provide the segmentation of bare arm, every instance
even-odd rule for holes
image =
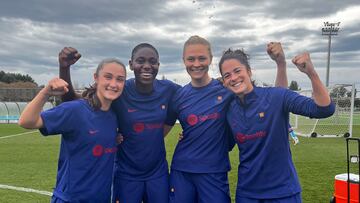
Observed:
[[[316,71],[315,70],[311,60],[310,55],[310,54],[306,52],[295,56],[292,60],[292,62],[296,65],[299,70],[307,75],[311,81],[312,86],[313,90],[313,95],[315,103],[319,106],[328,106],[331,102],[331,100],[328,92],[326,88],[321,81]]]
[[[76,94],[72,85],[70,73],[70,66],[77,62],[81,56],[81,55],[75,48],[69,47],[64,47],[59,54],[59,77],[65,81],[69,84],[68,88],[69,90],[66,94],[62,95],[62,101],[69,101],[80,98],[82,96],[77,94]]]
[[[288,86],[288,82],[286,70],[286,64],[285,55],[283,51],[283,49],[280,42],[270,42],[267,46],[267,52],[271,59],[275,61],[277,65],[277,73],[275,82],[275,86],[287,88]]]
[[[42,127],[43,127],[43,121],[40,115],[41,112],[43,107],[47,101],[50,96],[62,95],[64,94],[68,91],[67,84],[66,82],[58,78],[53,78],[46,87],[42,89],[32,101],[27,105],[26,106],[21,115],[18,123],[21,127],[29,129],[38,129]]]

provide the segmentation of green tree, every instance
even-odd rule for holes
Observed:
[[[348,94],[347,95],[348,91],[345,87],[341,86],[339,86],[337,87],[331,90],[333,91],[330,92],[330,96],[333,98],[339,98],[346,97]],[[350,95],[351,97],[351,92]]]
[[[25,75],[23,75],[19,73],[7,73],[3,71],[0,71],[0,82],[8,83],[19,82],[29,82],[34,83],[36,84],[32,77],[27,74]]]
[[[299,87],[297,82],[295,81],[291,81],[289,88],[290,90],[297,91],[301,90],[301,88]]]
[[[351,97],[352,96],[352,92],[350,91],[349,91],[346,93],[347,97]],[[356,95],[357,91],[355,87],[354,92],[354,96],[356,99]]]

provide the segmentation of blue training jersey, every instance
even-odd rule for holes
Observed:
[[[40,113],[45,126],[39,130],[44,135],[49,135],[62,134],[57,176],[56,186],[54,190],[54,196],[68,202],[109,202],[111,197],[111,189],[114,159],[116,148],[117,123],[115,114],[111,111],[94,111],[85,100],[82,99],[63,103],[56,107]]]
[[[209,173],[226,172],[230,170],[230,166],[228,154],[229,143],[228,136],[228,132],[226,121],[226,111],[233,95],[234,94],[229,91],[218,81],[213,79],[209,84],[203,87],[193,87],[190,83],[177,91],[173,99],[172,105],[168,116],[167,125],[174,125],[177,118],[180,122],[183,129],[183,139],[177,144],[172,161],[171,168],[180,171],[196,173]]]
[[[114,102],[112,106],[118,117],[119,121],[119,127],[120,131],[124,137],[124,141],[119,145],[116,159],[115,176],[130,180],[145,180],[157,178],[168,173],[168,165],[166,159],[166,154],[164,140],[164,124],[167,114],[169,104],[173,95],[180,86],[168,80],[155,80],[152,94],[143,94],[136,92],[135,79],[129,79],[126,82],[124,91],[119,99]]]
[[[295,168],[293,163],[288,139],[289,121],[289,112],[313,118],[324,118],[332,115],[334,111],[333,103],[326,107],[317,106],[312,99],[302,96],[290,90],[282,88],[266,88],[254,87],[253,91],[246,95],[243,104],[238,97],[232,101],[227,114],[227,118],[240,152],[239,159],[237,192],[237,196],[260,199],[266,199],[286,197],[301,192],[301,189]]]

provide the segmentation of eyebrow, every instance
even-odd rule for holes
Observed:
[[[104,72],[104,74],[111,75],[115,75],[112,73],[108,72]],[[120,75],[121,77],[125,77],[125,75]]]
[[[227,74],[231,74],[229,73],[234,72],[240,69],[241,71],[241,67],[235,67],[232,71],[226,72],[223,73],[223,77],[224,76]]]

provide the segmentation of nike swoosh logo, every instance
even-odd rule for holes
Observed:
[[[89,130],[89,134],[92,135],[94,135],[100,131],[96,130]]]
[[[184,109],[190,106],[191,105],[184,105],[180,107],[180,109]]]

